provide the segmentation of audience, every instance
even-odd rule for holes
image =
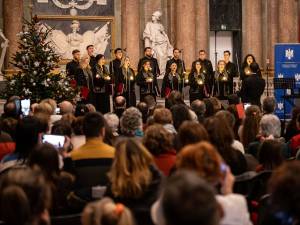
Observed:
[[[241,195],[233,193],[234,176],[232,174],[229,166],[224,163],[222,157],[218,153],[216,149],[210,144],[206,142],[200,142],[200,143],[187,146],[180,152],[177,158],[176,166],[177,170],[187,170],[192,171],[197,173],[197,175],[207,181],[215,190],[217,200],[223,209],[224,215],[220,223],[225,225],[230,224],[248,225],[251,224],[247,207],[247,203],[245,198]]]
[[[282,144],[279,142],[275,140],[266,140],[261,143],[259,148],[258,151],[258,158],[259,164],[257,168],[256,169],[257,173],[265,170],[274,170],[278,167],[284,162],[284,158],[282,148]]]
[[[179,128],[184,121],[188,120],[192,120],[189,110],[187,106],[182,104],[178,104],[171,107],[171,111],[173,120],[173,124],[176,130],[178,131]]]
[[[173,136],[161,125],[157,124],[155,125],[149,126],[146,130],[145,135],[143,139],[143,143],[145,146],[150,152],[153,155],[155,163],[160,170],[164,173],[164,175],[168,176],[175,163],[176,159],[176,151],[174,150],[173,143]]]
[[[16,129],[16,147],[14,152],[7,155],[3,158],[0,164],[0,171],[1,173],[13,167],[21,167],[26,166],[27,161],[31,151],[32,151],[34,147],[38,144],[39,140],[40,129],[40,124],[38,120],[34,117],[25,117],[23,120],[19,121],[17,126]]]
[[[191,104],[191,109],[196,113],[199,123],[203,123],[204,119],[205,119],[206,107],[205,103],[203,101],[199,100],[194,100]]]
[[[177,132],[174,127],[173,122],[172,114],[170,110],[166,108],[157,108],[154,110],[153,117],[153,122],[159,124],[163,125],[164,128],[169,132],[173,134],[176,134]]]
[[[18,110],[19,96],[14,96],[6,101],[0,123],[0,219],[7,224],[49,224],[51,216],[76,217],[79,224],[80,211],[83,225],[101,224],[106,225],[144,225],[219,224],[234,224],[251,225],[249,214],[254,224],[297,224],[299,220],[297,193],[299,162],[285,162],[295,160],[300,146],[300,110],[296,106],[293,110],[292,117],[286,128],[274,113],[276,103],[274,97],[268,97],[263,100],[262,111],[256,106],[247,107],[243,120],[238,113],[236,104],[240,103],[236,95],[229,96],[229,106],[212,97],[192,102],[190,107],[185,104],[181,92],[173,91],[164,106],[156,103],[154,96],[146,96],[144,102],[139,102],[136,107],[126,107],[126,100],[121,95],[114,98],[114,113],[99,114],[93,105],[66,101],[58,102],[52,99],[46,99],[32,104],[30,116],[24,117]],[[44,133],[65,136],[65,142],[61,148],[42,143]],[[272,174],[270,186],[267,194],[267,182]],[[244,184],[248,189],[244,192],[240,190]],[[57,104],[61,110],[57,116]],[[162,179],[169,176],[167,183]],[[248,200],[248,210],[245,195]],[[235,193],[244,193],[244,196]]]
[[[74,108],[71,102],[67,101],[64,101],[59,104],[60,114],[61,115],[73,113],[74,109]]]
[[[241,126],[239,129],[239,132],[240,140],[244,146],[245,149],[247,149],[249,144],[257,139],[257,136],[259,132],[259,124],[261,117],[261,112],[258,106],[254,105],[252,105],[248,107],[245,112],[245,117]],[[244,128],[245,126],[245,130]]]
[[[276,108],[276,101],[274,97],[266,96],[268,97],[264,98],[262,106],[263,112],[263,114],[274,114],[274,112]]]
[[[122,115],[126,108],[126,101],[125,97],[121,96],[117,96],[114,101],[114,112],[120,119]]]
[[[77,149],[74,149],[70,154],[72,160],[88,159],[103,158],[114,158],[115,150],[113,147],[108,145],[103,142],[103,139],[105,135],[105,120],[102,114],[97,112],[90,112],[85,115],[83,122],[83,133],[86,138],[86,143]]]
[[[161,182],[161,174],[153,165],[154,161],[151,154],[141,143],[134,139],[130,138],[119,142],[116,147],[116,152],[113,164],[108,175],[110,183],[107,188],[106,196],[111,197],[115,201],[124,204],[131,209],[137,220],[138,224],[151,224],[150,213],[150,207],[157,199]]]
[[[203,125],[200,124],[194,121],[186,121],[184,122],[183,122],[178,131],[178,133],[176,141],[176,147],[177,151],[181,151],[179,150],[187,145],[192,144],[194,144],[203,141],[209,141],[209,137],[207,132]]]
[[[62,167],[61,162],[59,157],[58,152],[52,145],[48,144],[41,144],[36,147],[31,153],[28,160],[28,165],[32,168],[39,167],[44,175],[46,181],[48,185],[52,191],[52,204],[51,211],[52,215],[60,215],[65,214],[70,212],[67,199],[68,194],[70,193],[73,187],[73,184],[75,180],[74,177],[66,172],[61,171]]]
[[[135,107],[131,107],[127,109],[126,109],[123,114],[120,120],[120,122],[121,134],[126,137],[142,137],[143,135],[143,130],[142,115],[140,111],[136,108]]]
[[[245,158],[241,152],[233,148],[232,146],[234,142],[234,135],[232,130],[229,126],[228,123],[224,122],[218,117],[214,116],[209,118],[204,122],[204,126],[205,126],[209,135],[209,138],[211,142],[217,149],[220,154],[223,158],[225,162],[229,165],[234,175],[239,175],[247,171],[247,163]]]
[[[159,201],[152,206],[151,215],[155,225],[205,225],[219,225],[223,214],[223,212],[215,198],[214,191],[209,184],[192,172],[185,171],[181,171],[169,178],[166,184],[161,197]]]
[[[81,218],[82,225],[135,225],[134,217],[133,216],[129,208],[128,208],[124,205],[120,203],[115,203],[109,198],[103,198],[105,199],[91,203],[88,204],[83,211],[82,216],[82,220]]]
[[[40,172],[28,168],[26,169],[20,168],[11,170],[1,179],[3,179],[0,186],[0,214],[1,220],[10,225],[17,225],[40,224],[50,224],[49,210],[51,203],[51,191],[44,178]]]

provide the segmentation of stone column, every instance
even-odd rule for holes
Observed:
[[[4,0],[3,3],[4,26],[4,34],[9,41],[9,46],[7,52],[5,64],[7,66],[11,66],[9,63],[10,59],[15,52],[17,51],[18,47],[18,40],[17,33],[18,33],[22,30],[23,8],[23,1],[15,0]]]
[[[263,41],[262,30],[262,0],[243,0],[243,11],[242,15],[243,23],[243,41],[242,39],[243,45],[242,51],[243,53],[243,58],[248,54],[253,54],[261,67],[263,66],[262,57],[262,45]]]
[[[196,16],[196,23],[195,21],[196,27],[196,46],[195,57],[198,57],[198,52],[201,48],[202,49],[206,50],[208,56],[209,54],[209,38],[210,34],[209,27],[209,0],[197,0],[196,2],[195,0]]]
[[[196,38],[195,31],[195,7],[194,0],[178,0],[176,6],[176,11],[179,18],[176,21],[176,45],[179,49],[183,49],[184,51],[183,57],[185,61],[186,67],[190,69],[192,63],[195,59]]]
[[[278,14],[279,22],[278,20],[279,26],[279,42],[284,43],[297,43],[298,41],[298,5],[297,7],[298,1],[292,0],[281,0],[279,1],[278,2]]]
[[[270,58],[270,67],[273,68],[274,68],[274,46],[278,41],[278,23],[280,19],[279,20],[278,13],[278,0],[267,0],[267,35],[268,33],[267,40],[267,51],[266,56],[269,60]]]
[[[122,48],[126,48],[127,50],[128,55],[131,59],[131,64],[134,69],[138,68],[137,67],[138,61],[140,57],[139,50],[140,52],[140,19],[139,0],[122,0],[121,10],[122,12]]]

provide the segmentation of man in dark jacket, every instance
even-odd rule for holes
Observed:
[[[241,92],[240,94],[242,98],[242,102],[247,103],[251,103],[252,105],[256,105],[261,106],[260,98],[264,91],[265,87],[265,81],[259,74],[259,67],[257,63],[253,62],[252,64],[251,62],[250,68],[253,72],[249,77],[245,78],[242,84]]]

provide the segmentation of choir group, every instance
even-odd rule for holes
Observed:
[[[144,48],[144,57],[139,60],[136,74],[130,62],[130,58],[124,53],[123,49],[119,48],[114,50],[115,59],[109,62],[109,68],[107,68],[105,56],[101,54],[94,56],[94,46],[90,45],[86,47],[88,53],[81,57],[80,50],[73,50],[73,60],[66,65],[67,75],[72,77],[80,89],[81,97],[84,102],[94,104],[97,110],[103,113],[110,112],[110,94],[114,97],[121,95],[126,98],[127,107],[136,105],[135,85],[139,86],[141,102],[146,95],[151,95],[155,98],[159,96],[163,97],[167,99],[172,91],[177,91],[182,92],[186,86],[189,86],[189,97],[191,102],[197,99],[202,99],[214,96],[222,100],[226,100],[231,94],[238,94],[244,103],[260,105],[260,98],[264,91],[265,83],[258,65],[253,55],[248,54],[242,63],[240,73],[237,65],[230,61],[230,51],[224,51],[224,59],[218,61],[215,72],[213,68],[211,61],[207,58],[205,50],[199,50],[199,58],[193,62],[189,73],[186,72],[185,63],[180,57],[180,49],[174,48],[173,52],[173,58],[167,61],[166,65],[165,74],[163,78],[161,88],[159,88],[157,77],[161,74],[157,59],[153,57],[153,50],[149,47]],[[233,81],[235,77],[239,78],[239,85]]]

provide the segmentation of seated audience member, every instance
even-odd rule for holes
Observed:
[[[87,108],[89,113],[90,112],[96,112],[96,109],[94,105],[92,104],[87,104],[85,105]]]
[[[299,151],[300,145],[300,134],[296,134],[296,135],[292,137],[288,143],[288,146],[291,152],[291,156],[296,156],[297,152]],[[300,129],[300,114],[298,114],[296,121],[296,127],[299,131]]]
[[[74,120],[75,122],[76,117],[73,115],[75,114],[69,113],[67,114],[62,115],[60,122],[61,121],[62,121],[69,124],[70,126],[73,122]]]
[[[15,148],[15,143],[9,134],[5,132],[1,131],[0,132],[0,162],[3,158],[3,157],[14,152]]]
[[[177,133],[173,125],[173,123],[172,114],[170,110],[166,108],[158,108],[154,110],[153,117],[154,123],[160,124],[169,132],[173,134],[175,134]]]
[[[213,116],[215,114],[214,107],[213,103],[211,102],[209,98],[204,99],[203,101],[205,104],[206,111],[205,112],[205,118],[207,118]]]
[[[263,101],[262,107],[263,111],[263,114],[274,114],[274,112],[276,108],[276,101],[274,97],[267,96]]]
[[[43,224],[50,224],[50,218],[48,210],[49,210],[51,202],[51,191],[42,174],[42,173],[29,169],[22,169],[13,169],[6,174],[3,178],[0,188],[0,202],[1,220],[5,222],[5,224],[14,225]]]
[[[259,220],[261,224],[270,224],[275,225],[290,224],[299,225],[300,217],[300,197],[298,191],[300,187],[300,161],[294,161],[292,162],[287,162],[274,171],[271,177],[269,184],[269,190],[270,196],[265,206],[265,211],[260,215],[261,217]]]
[[[300,113],[300,107],[297,107],[297,106],[292,109],[292,117],[290,121],[288,123],[285,132],[285,136],[284,136],[286,141],[288,142],[292,137],[298,134],[300,134],[300,130],[297,127],[297,118]]]
[[[259,133],[257,137],[257,141],[255,141],[249,144],[248,149],[248,153],[251,154],[255,157],[257,157],[258,150],[260,142],[264,141],[266,139],[271,139],[276,140],[281,143],[282,147],[282,152],[284,156],[284,157],[288,158],[290,157],[286,146],[284,143],[284,138],[280,138],[281,132],[281,123],[278,117],[272,114],[265,114],[261,119],[259,125]]]
[[[47,98],[49,99],[46,99],[42,100],[40,104],[47,103],[51,106],[50,122],[50,124],[52,124],[57,121],[61,119],[61,115],[57,115],[56,113],[57,105],[56,101],[53,99]]]
[[[255,105],[252,105],[246,109],[245,113],[245,117],[238,131],[241,143],[244,145],[245,150],[247,150],[249,143],[253,142],[253,141],[257,140],[257,136],[259,132],[259,124],[261,117],[261,112],[259,107]],[[244,128],[245,126],[245,130]]]
[[[223,121],[227,122],[230,127],[234,130],[235,124],[236,123],[234,115],[228,111],[222,110],[216,113],[217,118],[218,117]],[[244,155],[245,151],[243,145],[241,142],[235,139],[233,143],[232,142],[232,147],[235,149],[241,151]]]
[[[160,170],[164,173],[164,175],[168,176],[175,163],[176,159],[176,152],[173,147],[173,135],[168,132],[163,126],[159,124],[155,124],[155,125],[150,126],[146,129],[145,134],[143,138],[143,143],[145,146],[150,152],[153,155],[155,163]]]
[[[87,113],[83,120],[83,132],[86,137],[86,143],[77,149],[74,149],[71,153],[71,157],[73,161],[84,159],[110,158],[114,158],[115,150],[113,147],[108,145],[103,142],[103,138],[105,134],[105,120],[103,116],[97,112],[92,113]]]
[[[147,105],[149,110],[149,112],[148,116],[152,116],[154,110],[157,103],[156,104],[155,98],[151,95],[147,95],[146,97],[145,95],[144,101]]]
[[[153,165],[154,162],[151,154],[141,143],[134,139],[130,138],[119,142],[116,146],[116,153],[112,167],[108,175],[110,181],[105,195],[114,199],[114,201],[122,203],[132,210],[139,225],[140,224],[151,224],[150,213],[150,208],[157,198],[159,193],[159,189],[161,181],[161,174]]]
[[[205,117],[206,107],[205,103],[203,101],[199,100],[194,100],[191,104],[191,109],[196,113],[199,123],[203,123]]]
[[[109,198],[104,198],[104,199],[94,202],[90,203],[84,208],[81,221],[82,221],[82,225],[135,225],[134,217],[133,216],[131,212],[127,207],[120,203],[115,203]]]
[[[72,114],[74,112],[74,108],[72,103],[68,101],[64,101],[59,104],[60,111],[60,115],[68,114]]]
[[[257,168],[256,169],[257,173],[265,170],[274,170],[281,165],[284,161],[283,153],[282,148],[282,143],[279,142],[275,140],[264,140],[260,145],[258,151],[258,158],[259,164]]]
[[[70,193],[73,186],[74,181],[75,181],[74,177],[70,174],[66,172],[61,171],[62,165],[60,165],[59,157],[57,149],[53,146],[49,144],[40,144],[31,152],[28,160],[28,164],[31,168],[35,168],[35,165],[39,167],[44,175],[46,181],[52,191],[52,201],[51,214],[58,215],[66,214],[70,212],[67,199],[68,194]]]
[[[78,148],[86,143],[86,138],[83,132],[83,124],[84,118],[83,116],[75,118],[75,122],[74,120],[72,124],[73,135],[71,137],[71,143],[73,147],[73,149],[77,149]]]
[[[143,136],[143,132],[142,115],[140,111],[136,108],[135,107],[131,107],[127,109],[126,109],[123,114],[120,120],[121,135],[127,137],[141,137]]]
[[[51,134],[55,135],[59,135],[66,136],[69,138],[71,138],[72,132],[72,128],[70,124],[71,123],[67,123],[69,122],[62,120],[58,120],[60,121],[56,121],[53,125],[51,130]]]
[[[214,116],[207,119],[204,123],[204,125],[209,135],[210,142],[213,144],[228,166],[230,166],[231,170],[234,175],[239,175],[247,171],[247,163],[245,158],[243,154],[239,151],[233,148],[232,145],[234,141],[234,135],[232,130],[230,126],[225,122],[224,122],[218,117]]]
[[[193,121],[186,121],[184,122],[183,122],[178,131],[176,143],[177,144],[176,148],[178,152],[179,151],[184,147],[190,144],[194,144],[203,141],[209,141],[209,137],[207,132],[203,125]]]
[[[208,182],[215,189],[217,194],[216,196],[217,200],[222,207],[224,212],[224,216],[219,224],[225,225],[229,224],[250,225],[251,223],[247,207],[247,203],[245,197],[241,195],[237,194],[233,194],[234,176],[233,176],[229,167],[223,161],[217,150],[210,144],[207,142],[201,142],[201,143],[190,145],[182,149],[178,155],[176,165],[176,167],[179,171],[184,170],[188,170],[196,172],[198,176],[199,176]]]
[[[222,105],[220,100],[218,98],[214,97],[210,97],[209,100],[212,104],[213,105],[214,113],[215,114],[222,109]]]
[[[190,171],[180,171],[170,177],[166,183],[161,197],[152,207],[151,214],[152,219],[155,225],[196,225],[219,225],[223,215],[223,212],[215,197],[214,191],[209,184],[195,173]]]
[[[16,131],[16,127],[18,123],[18,120],[17,120],[13,118],[6,118],[2,120],[1,120],[0,124],[1,128],[2,131],[7,133],[8,134],[9,134],[13,141],[15,141]]]
[[[126,108],[126,101],[125,97],[121,96],[117,96],[114,101],[114,113],[120,118],[125,110]]]
[[[228,96],[228,104],[231,105],[236,105],[240,103],[240,99],[238,95],[236,94],[232,94]]]
[[[19,122],[16,128],[16,147],[14,152],[5,156],[2,160],[0,164],[0,172],[2,172],[9,169],[13,167],[21,167],[26,166],[27,160],[33,148],[38,144],[39,140],[40,129],[40,124],[37,118],[33,117],[26,117],[19,121]]]
[[[53,108],[52,107],[49,103],[45,102],[42,102],[38,104],[35,109],[34,114],[34,115],[38,114],[42,113],[40,114],[45,114],[49,116],[49,117],[51,116],[53,112]]]
[[[136,107],[137,107],[137,108],[142,114],[143,128],[147,122],[148,114],[149,114],[149,110],[148,105],[144,102],[139,102]]]
[[[1,116],[2,119],[9,118],[19,119],[20,113],[21,112],[17,112],[16,103],[14,102],[9,102],[9,101],[4,104],[4,112]]]
[[[119,136],[119,118],[116,114],[112,113],[106,113],[104,116],[105,119],[109,128],[112,132],[113,136],[115,137]]]
[[[173,120],[173,124],[176,130],[178,131],[179,128],[182,123],[187,120],[192,120],[191,115],[187,106],[182,104],[177,104],[173,106],[172,105],[171,111]]]
[[[89,112],[89,108],[84,104],[80,103],[76,105],[75,110],[75,114],[74,112],[75,117],[84,116]]]
[[[167,107],[165,108],[171,109],[172,107],[173,106],[179,104],[185,104],[184,101],[184,99],[182,93],[178,91],[171,91],[170,95],[169,96],[166,100],[165,106]]]

